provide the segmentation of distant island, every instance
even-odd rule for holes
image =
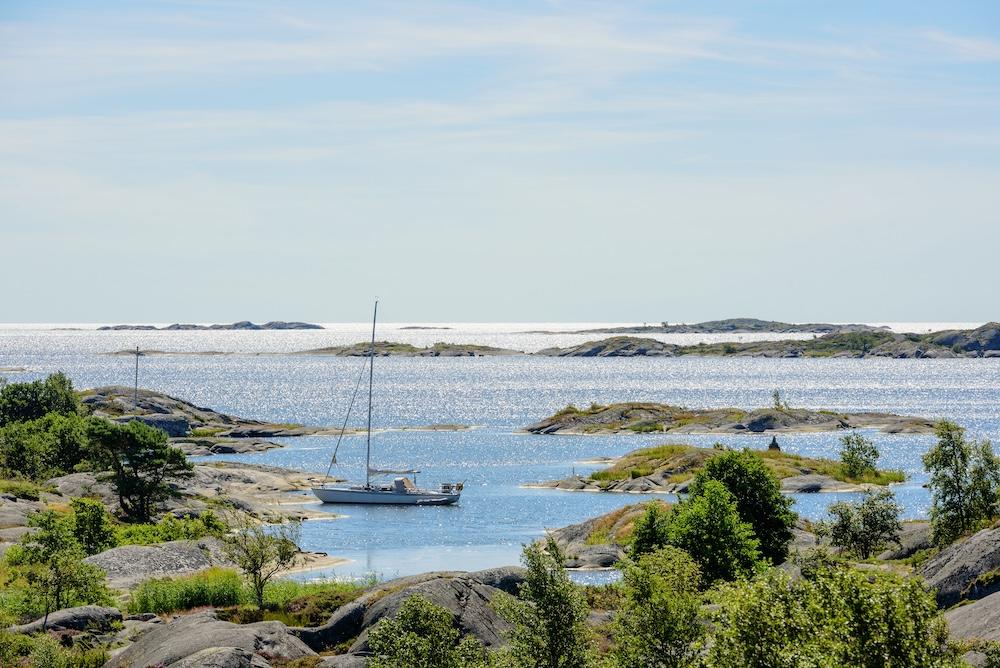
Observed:
[[[535,354],[543,356],[572,357],[706,356],[768,357],[772,358],[833,357],[865,358],[870,357],[921,358],[1000,357],[1000,323],[992,322],[971,330],[947,330],[925,334],[901,334],[880,330],[832,333],[805,340],[787,340],[713,343],[682,346],[645,338],[621,336],[588,342],[570,347],[544,349]]]
[[[524,352],[494,347],[470,344],[459,344],[439,342],[427,347],[420,347],[405,343],[380,341],[374,343],[374,350],[375,356],[426,357],[468,357],[509,356],[526,355]],[[371,344],[366,342],[340,346],[334,346],[302,351],[293,354],[308,355],[323,355],[353,357],[368,356]]]
[[[595,404],[583,410],[570,405],[553,415],[524,428],[526,432],[538,434],[588,434],[632,432],[637,433],[712,433],[819,432],[861,428],[876,428],[887,433],[932,433],[934,428],[931,420],[918,417],[876,412],[853,413],[795,408],[784,406],[746,410],[734,408],[691,409],[659,403],[628,402],[605,405]]]
[[[406,326],[400,327],[400,330],[449,330],[453,328],[446,326],[428,326],[412,325],[410,326]]]
[[[248,331],[265,330],[315,330],[324,329],[320,325],[302,322],[271,321],[260,325],[249,321],[240,321],[232,324],[213,324],[209,325],[191,324],[173,324],[163,327],[158,327],[151,325],[119,324],[99,327],[98,331],[128,331],[132,330],[151,331],[182,331],[205,330],[244,330]]]
[[[923,334],[911,333],[901,334],[879,329],[863,331],[831,333],[809,339],[787,339],[767,341],[704,343],[693,345],[677,345],[645,337],[617,336],[564,347],[547,348],[533,353],[478,344],[438,342],[428,346],[418,346],[404,342],[381,341],[375,343],[375,356],[426,357],[484,357],[507,356],[578,357],[670,357],[693,356],[717,357],[814,358],[869,358],[873,357],[908,358],[1000,358],[1000,323],[992,322],[971,330],[946,330]],[[310,355],[357,357],[368,355],[370,342],[359,342],[351,344],[331,346],[288,353],[282,352],[239,353],[212,351],[181,351],[147,350],[140,353],[147,355]],[[301,323],[268,323],[256,329],[291,329],[280,325],[296,325]],[[230,326],[198,326],[202,329],[248,329],[237,324]],[[121,350],[104,354],[117,355],[135,355],[134,350]],[[179,329],[187,326],[173,325],[165,329]],[[304,328],[316,328],[320,326],[302,324]]]
[[[805,323],[799,324],[748,318],[730,318],[691,324],[662,322],[656,325],[641,325],[588,329],[569,332],[542,330],[527,332],[534,334],[582,334],[603,333],[610,334],[653,333],[695,333],[706,334],[729,333],[816,333],[821,334],[849,332],[888,331],[888,328],[862,324]]]

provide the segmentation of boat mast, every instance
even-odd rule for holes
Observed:
[[[135,372],[134,393],[133,398],[134,406],[134,410],[138,413],[138,386],[139,364],[140,350],[139,346],[136,346],[135,357]]]
[[[375,338],[375,329],[376,325],[378,300],[376,299],[374,307],[371,343],[369,350],[369,390],[368,405],[367,428],[366,467],[366,488],[370,488],[370,476],[371,470],[370,463],[372,411],[373,379],[373,369]]]

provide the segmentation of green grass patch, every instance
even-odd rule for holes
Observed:
[[[212,568],[205,571],[184,576],[148,580],[140,584],[133,592],[128,605],[129,611],[133,613],[153,613],[160,614],[206,606],[218,607],[238,605],[245,600],[244,586],[240,574],[232,569]]]
[[[39,501],[43,492],[50,492],[54,490],[50,487],[46,486],[31,481],[18,479],[0,479],[0,494],[9,494],[21,499],[35,501]]]
[[[199,427],[191,429],[190,436],[195,437],[212,437],[227,430],[227,427]]]

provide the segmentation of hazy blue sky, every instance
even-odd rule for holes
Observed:
[[[795,320],[1000,320],[1000,2],[485,2],[58,2],[0,0],[0,321],[229,321],[235,319],[364,320],[377,293],[391,321],[689,321],[740,314]]]

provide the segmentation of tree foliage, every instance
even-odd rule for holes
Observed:
[[[9,383],[0,385],[0,426],[12,423],[36,420],[50,413],[55,413],[65,415],[74,414],[79,411],[79,403],[70,380],[65,374],[59,372],[50,375],[44,380],[22,383]]]
[[[978,527],[998,513],[998,487],[1000,483],[1000,469],[989,441],[971,442],[965,438],[965,430],[953,422],[941,421],[934,427],[939,442],[923,456],[924,467],[930,475],[929,486],[932,492],[931,516],[935,541],[939,544],[946,544],[961,535]]]
[[[71,501],[72,515],[72,531],[76,540],[87,555],[93,555],[116,546],[118,543],[113,519],[99,500],[85,498],[76,498]]]
[[[369,664],[372,668],[455,668],[464,667],[475,668],[488,665],[488,657],[482,644],[472,636],[460,639],[460,632],[454,625],[452,614],[446,609],[419,595],[408,597],[394,617],[385,617],[370,631],[368,639],[372,654]]]
[[[672,509],[669,516],[666,531],[667,544],[685,551],[699,564],[705,585],[710,585],[719,580],[728,580],[751,575],[762,568],[764,564],[752,526],[741,519],[737,507],[736,499],[719,480],[710,479],[702,481],[697,491]]]
[[[856,431],[852,432],[841,437],[841,446],[840,457],[843,467],[844,473],[851,478],[860,478],[867,474],[876,472],[879,455],[879,451],[873,442]]]
[[[75,413],[64,414],[50,413],[42,417],[27,421],[11,422],[0,428],[0,473],[8,477],[19,477],[36,481],[43,480],[72,471],[86,458],[88,450],[87,426],[88,420]]]
[[[739,451],[729,451],[709,459],[704,467],[696,476],[689,488],[690,497],[700,495],[709,479],[722,483],[734,498],[739,516],[743,521],[749,523],[759,544],[759,552],[774,565],[786,559],[796,517],[791,508],[792,501],[781,493],[779,482],[758,456],[747,450]]]
[[[700,651],[697,643],[705,633],[705,628],[698,620],[701,600],[699,592],[700,570],[690,556],[681,550],[668,546],[642,556],[636,561],[628,560],[622,564],[624,602],[615,617],[613,627],[614,645],[610,653],[611,665],[617,668],[679,668],[690,665]]]
[[[794,582],[782,573],[773,572],[755,579],[727,585],[719,592],[714,635],[705,663],[712,668],[836,667],[879,668],[891,667],[922,668],[941,668],[962,666],[956,647],[949,643],[946,623],[937,610],[933,594],[918,580],[865,572],[849,568],[818,569],[813,577]]]
[[[537,543],[524,547],[522,559],[527,572],[517,598],[499,594],[494,601],[499,613],[512,625],[507,658],[511,664],[520,668],[584,668],[591,665],[590,632],[586,622],[588,611],[585,599],[579,587],[571,581],[565,570],[565,558],[555,541],[550,536],[543,545]]]
[[[248,585],[252,591],[258,608],[262,608],[264,604],[264,589],[268,582],[278,573],[293,566],[299,555],[298,543],[301,525],[296,521],[267,528],[248,514],[240,513],[233,516],[230,523],[234,530],[223,537],[223,550],[227,557],[244,572]]]
[[[877,491],[865,490],[862,501],[855,503],[842,501],[831,505],[828,511],[832,521],[822,527],[823,533],[828,534],[833,545],[843,548],[855,554],[862,559],[867,559],[892,542],[896,542],[903,527],[899,519],[900,508],[891,490],[885,489]]]
[[[656,501],[647,503],[645,513],[635,521],[631,542],[631,555],[635,558],[654,551],[666,545],[667,539],[667,526],[669,513],[666,506]]]
[[[170,496],[172,491],[168,484],[171,480],[188,475],[193,467],[187,460],[182,451],[169,445],[166,433],[138,421],[120,424],[105,420],[92,420],[89,425],[90,446],[94,463],[99,469],[110,471],[101,477],[110,481],[116,492],[122,512],[128,517],[147,522],[159,504]]]
[[[110,594],[104,584],[104,573],[98,568],[82,561],[85,553],[79,542],[74,538],[70,519],[50,509],[30,516],[27,523],[35,530],[26,534],[22,540],[19,551],[7,562],[14,566],[23,568],[27,579],[42,602],[45,621],[50,612],[72,605],[110,603]]]

